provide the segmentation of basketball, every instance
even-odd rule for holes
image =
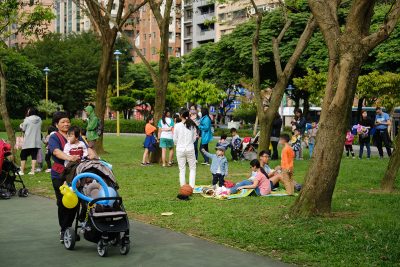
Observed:
[[[190,185],[186,184],[182,186],[179,191],[179,194],[185,196],[191,196],[193,193],[193,189]]]

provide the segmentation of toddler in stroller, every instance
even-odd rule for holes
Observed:
[[[75,220],[75,227],[67,228],[64,234],[64,245],[66,249],[71,250],[75,248],[75,242],[80,240],[80,233],[87,240],[91,242],[97,243],[97,251],[100,256],[105,257],[108,253],[108,249],[112,246],[120,246],[120,254],[125,255],[130,251],[129,228],[129,220],[122,203],[122,198],[117,195],[118,186],[111,170],[110,165],[100,160],[84,160],[74,166],[69,166],[69,170],[65,177],[66,181],[72,183],[72,189],[79,197],[81,206],[78,209]]]
[[[18,196],[23,197],[28,197],[28,190],[25,186],[23,181],[19,174],[19,168],[15,165],[13,161],[9,160],[8,157],[12,155],[11,150],[11,145],[5,142],[4,140],[0,140],[0,199],[8,199],[12,196],[17,195],[17,190],[15,184],[17,182],[22,184],[22,188],[18,190]]]

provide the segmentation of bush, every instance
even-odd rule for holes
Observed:
[[[256,106],[253,104],[251,104],[243,103],[241,106],[233,111],[233,117],[235,121],[243,120],[244,121],[247,123],[252,123],[254,124],[256,119],[257,113]]]
[[[120,119],[120,131],[123,133],[144,133],[145,121],[130,120]],[[109,133],[116,133],[116,120],[105,120],[104,132]],[[24,120],[14,119],[10,121],[15,132],[20,132],[19,126]],[[86,127],[86,123],[80,119],[71,119],[71,125],[77,126],[82,128]],[[51,125],[51,119],[47,119],[42,121],[42,132],[47,132],[48,127]],[[0,120],[0,132],[5,132],[5,128],[2,120]]]

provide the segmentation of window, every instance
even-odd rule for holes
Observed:
[[[144,34],[144,40],[146,40],[146,34]]]
[[[185,29],[185,37],[188,37],[192,35],[192,26],[186,26]]]
[[[234,11],[232,15],[233,15],[233,19],[237,19],[246,18],[246,11],[244,9],[240,10]]]
[[[154,32],[151,34],[153,35],[153,39],[155,39],[156,35],[156,33]]]
[[[185,43],[185,48],[186,52],[190,52],[192,49],[192,43]]]
[[[151,50],[152,55],[154,55],[158,52],[156,52],[156,48],[154,47],[152,47]]]
[[[169,39],[173,39],[173,32],[169,32]]]
[[[215,9],[214,4],[212,4],[210,5],[202,6],[198,8],[200,12],[201,15],[209,14],[213,14]]]
[[[223,14],[219,14],[218,17],[219,21],[221,21],[225,20],[226,14],[227,13],[221,13]]]
[[[112,8],[112,10],[115,10],[116,9],[116,5],[117,4],[113,3]]]
[[[203,32],[210,31],[210,30],[214,30],[214,24],[204,25],[206,24],[200,24],[198,25],[202,33]]]
[[[191,10],[185,10],[185,19],[190,20],[191,20],[193,15],[193,11]]]
[[[170,56],[173,52],[173,48],[172,47],[168,47],[168,53]]]
[[[146,57],[146,48],[143,48],[142,51],[143,56]]]

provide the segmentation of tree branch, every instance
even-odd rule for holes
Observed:
[[[292,22],[292,20],[288,19],[290,20],[287,20],[283,28],[277,38],[273,38],[272,40],[273,46],[273,53],[275,65],[276,72],[277,76],[280,76],[282,73],[282,67],[280,58],[279,45],[284,35],[290,26]]]
[[[331,0],[327,1],[319,0],[308,0],[310,8],[321,31],[323,35],[328,48],[329,56],[330,60],[334,59],[339,55],[338,50],[337,41],[340,37],[340,26],[338,21],[337,12],[339,6],[342,0]]]
[[[119,4],[117,14],[115,21],[118,24],[114,25],[118,28],[119,28],[119,24],[121,20],[123,12],[124,6],[125,1],[123,0],[119,0]]]
[[[396,0],[396,1],[391,8],[383,24],[377,32],[373,33],[366,37],[362,40],[363,45],[370,51],[383,41],[386,40],[393,31],[400,17],[400,0]]]
[[[140,3],[140,4],[136,6],[133,5],[129,5],[129,12],[125,12],[127,13],[122,17],[118,26],[118,28],[122,28],[123,26],[133,13],[137,12],[141,7],[148,3],[148,0],[145,0]]]
[[[288,61],[284,69],[282,74],[287,77],[287,80],[292,74],[295,66],[297,62],[307,46],[312,36],[317,25],[316,21],[313,16],[311,16],[308,21],[303,32],[300,37],[297,44],[295,49],[292,55]]]
[[[161,29],[163,20],[163,17],[161,13],[160,8],[162,2],[161,0],[158,4],[156,0],[149,0],[149,4],[155,18],[159,27],[159,29]]]

